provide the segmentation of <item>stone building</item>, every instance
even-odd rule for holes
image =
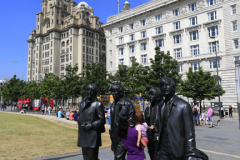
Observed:
[[[150,65],[150,58],[154,58],[155,53],[154,49],[157,45],[165,52],[170,51],[171,56],[177,59],[179,72],[186,78],[186,73],[191,66],[195,71],[201,66],[205,71],[209,71],[216,76],[218,67],[219,71],[219,75],[218,79],[223,88],[227,92],[221,98],[224,107],[228,107],[228,105],[234,105],[236,108],[237,94],[234,61],[239,59],[240,54],[239,45],[240,30],[238,26],[240,14],[240,0],[154,0],[130,9],[130,3],[125,1],[124,8],[120,14],[108,17],[106,24],[102,25],[105,30],[107,45],[107,72],[114,74],[118,69],[118,65],[122,64],[130,66],[130,61],[134,56],[141,65]],[[210,101],[204,100],[205,105],[210,103],[215,106],[218,102],[218,97]],[[182,97],[187,101],[189,99]],[[217,61],[216,59],[217,52]]]
[[[78,72],[80,73],[84,70],[84,66],[89,62],[93,62],[97,63],[106,61],[105,48],[106,50],[104,30],[100,27],[102,23],[99,21],[99,17],[95,16],[93,10],[85,1],[78,4],[72,0],[42,0],[42,11],[36,14],[36,30],[33,30],[29,36],[28,45],[28,60],[27,81],[35,80],[40,81],[44,78],[44,72],[50,72],[62,78],[66,75],[65,68],[69,65],[74,66],[77,62],[79,68]]]

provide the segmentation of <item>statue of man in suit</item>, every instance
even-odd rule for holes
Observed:
[[[86,91],[86,96],[80,103],[79,109],[78,124],[78,147],[82,147],[82,151],[84,160],[98,160],[99,145],[100,147],[101,145],[101,133],[105,132],[105,126],[104,128],[105,120],[105,111],[102,102],[97,99],[97,94],[98,88],[96,84],[92,83],[87,86]]]
[[[149,127],[150,126],[154,125],[154,130],[149,130],[147,131],[148,143],[147,148],[148,146],[148,151],[151,160],[157,160],[157,159],[159,156],[159,141],[160,137],[159,126],[161,124],[160,119],[160,108],[162,105],[162,95],[160,89],[157,87],[153,87],[149,90],[149,94],[150,106],[148,106],[145,110],[145,120]]]
[[[125,160],[126,152],[126,150],[121,141],[118,135],[117,128],[118,130],[119,115],[125,114],[128,118],[130,121],[130,127],[134,128],[135,124],[134,118],[135,114],[135,108],[131,101],[124,97],[124,88],[120,83],[116,83],[112,85],[110,89],[113,96],[114,101],[111,105],[110,108],[111,124],[109,132],[112,143],[111,145],[111,149],[114,153],[114,160]]]
[[[160,155],[159,160],[173,160],[171,159],[178,160],[208,160],[208,156],[204,153],[196,148],[195,134],[195,130],[193,122],[193,116],[191,107],[189,103],[178,97],[175,93],[175,81],[171,78],[167,77],[163,77],[159,82],[159,86],[165,98],[162,106],[160,110],[160,120],[161,118],[160,131],[161,134],[160,139]]]

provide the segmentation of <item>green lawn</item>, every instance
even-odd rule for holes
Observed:
[[[79,152],[81,148],[77,147],[77,129],[61,125],[44,119],[32,116],[26,115],[6,113],[0,112],[0,159],[22,159],[35,158],[63,154],[77,152]],[[103,147],[110,147],[110,137],[106,134],[102,134],[102,139]]]

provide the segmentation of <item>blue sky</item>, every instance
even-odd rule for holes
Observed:
[[[36,29],[36,13],[41,12],[41,4],[42,0],[0,0],[0,6],[2,6],[0,13],[0,36],[1,34],[0,43],[0,79],[5,78],[12,78],[15,73],[18,78],[26,80],[27,74],[28,43],[26,41],[31,31]],[[100,17],[100,21],[106,23],[107,17],[112,15],[117,14],[118,10],[117,5],[117,0],[85,0],[93,9],[96,16]],[[131,8],[138,6],[151,0],[127,0],[130,2]],[[125,0],[119,0],[120,6],[120,10],[122,9],[124,4]],[[83,0],[75,0],[75,2],[79,3]],[[15,64],[11,61],[18,61]]]

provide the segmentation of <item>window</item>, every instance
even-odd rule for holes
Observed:
[[[70,46],[70,53],[72,50],[72,46]]]
[[[141,38],[145,38],[146,36],[146,31],[142,31],[144,32],[141,32]]]
[[[120,65],[124,65],[124,59],[119,59],[119,63]]]
[[[199,55],[199,45],[193,45],[195,46],[191,46],[191,55]]]
[[[125,38],[121,37],[119,39],[119,44],[120,44],[124,43],[124,39]]]
[[[190,4],[189,7],[189,11],[195,11],[196,9],[196,3],[192,3],[194,4]]]
[[[180,21],[173,23],[174,27],[174,30],[180,29]]]
[[[66,62],[70,61],[69,60],[69,55],[66,55]]]
[[[209,45],[210,53],[218,52],[219,50],[219,42],[217,41],[215,42],[210,42]]]
[[[216,26],[214,27],[208,28],[209,33],[209,37],[213,37],[214,35],[214,37],[218,35],[218,27]]]
[[[207,0],[208,7],[209,6],[216,4],[216,0]]]
[[[173,9],[173,16],[179,16],[180,14],[179,9],[175,9],[174,11]]]
[[[219,59],[217,60],[212,60],[208,61],[210,62],[210,69],[214,69],[217,68],[217,65],[219,69],[220,67],[220,60]]]
[[[197,17],[194,17],[189,19],[190,21],[190,26],[196,25],[197,23]]]
[[[190,32],[190,39],[191,41],[198,40],[199,39],[198,35],[198,31],[192,31],[194,32]]]
[[[146,64],[147,62],[147,55],[143,55],[141,56],[142,58],[142,64]]]
[[[162,20],[162,15],[157,15],[156,18],[156,22],[158,22]]]
[[[165,46],[164,45],[164,40],[162,39],[158,40],[156,40],[156,46],[161,47]]]
[[[72,37],[70,37],[70,43],[72,43]]]
[[[109,34],[112,35],[112,30],[109,30]]]
[[[83,35],[85,35],[85,30],[83,30]]]
[[[50,71],[52,71],[52,65],[50,65]]]
[[[85,54],[83,54],[83,61],[85,61]]]
[[[70,35],[72,35],[72,28],[70,31]]]
[[[61,65],[61,70],[62,72],[65,68],[64,65]]]
[[[65,57],[63,55],[61,58],[61,63],[65,62]]]
[[[110,42],[110,45],[112,45],[112,40],[108,41]]]
[[[178,68],[178,72],[182,72],[182,64],[178,64],[177,66]]]
[[[110,68],[112,68],[112,61],[110,61]]]
[[[136,46],[130,46],[130,53],[134,53],[135,47]]]
[[[122,48],[119,49],[119,54],[122,55],[124,55],[124,49]]]
[[[190,64],[192,65],[191,66],[193,71],[197,71],[200,66],[200,62],[194,62]]]
[[[239,59],[239,55],[238,57],[235,57],[235,61],[239,61],[240,57]]]
[[[217,19],[216,11],[209,13],[208,14],[208,20],[211,21]]]
[[[181,58],[182,56],[182,49],[180,48],[178,49],[174,49],[175,57],[176,58]]]
[[[141,20],[141,26],[145,26],[146,24],[146,20]]]
[[[234,40],[234,49],[238,49],[239,48],[238,39]]]
[[[133,23],[129,25],[130,29],[134,29],[134,24]]]
[[[133,41],[134,39],[134,34],[130,35],[130,41]]]
[[[119,27],[119,32],[122,33],[123,31],[123,27]]]
[[[236,5],[234,5],[232,6],[231,7],[232,14],[236,14]]]
[[[181,43],[181,35],[178,35],[174,36],[174,44],[178,44]]]
[[[141,51],[145,51],[146,49],[146,43],[142,43],[141,46]]]
[[[83,46],[83,52],[85,52],[85,46]]]
[[[162,27],[157,27],[156,30],[156,34],[160,34],[163,33],[163,27],[161,26]]]
[[[237,31],[237,21],[233,21],[235,22],[232,22],[232,25],[233,31]]]
[[[70,54],[70,60],[72,60],[72,54]]]
[[[112,50],[110,50],[110,56],[112,56]]]

